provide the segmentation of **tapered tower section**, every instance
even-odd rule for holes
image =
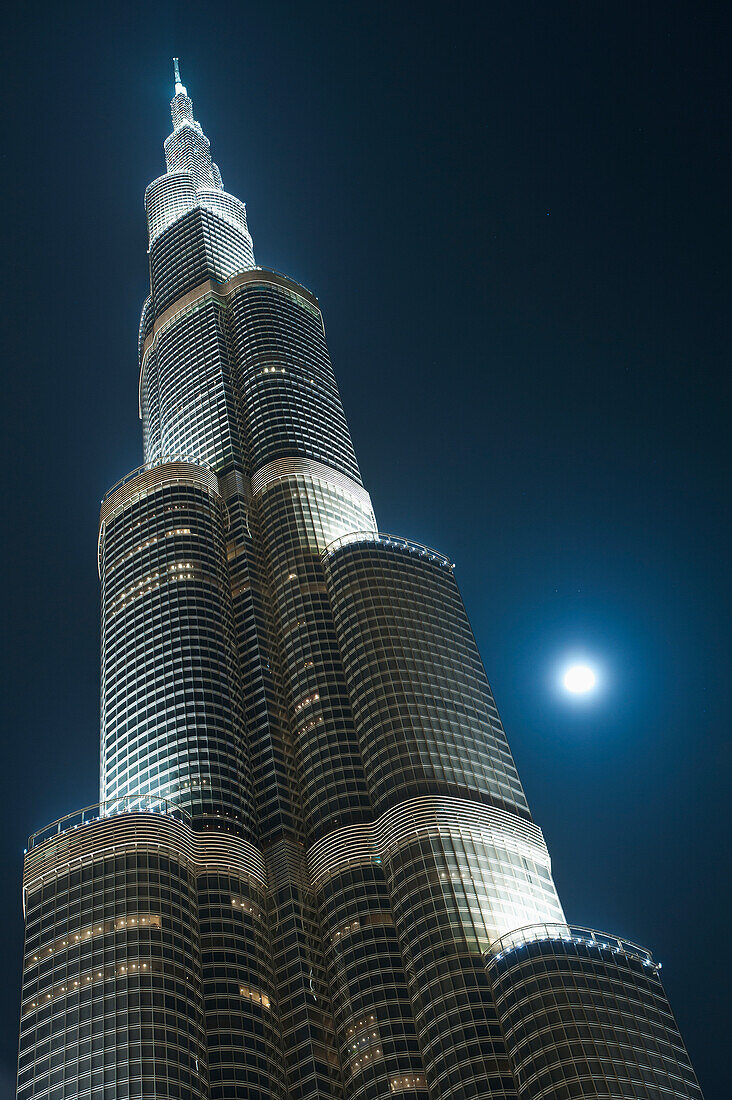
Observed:
[[[26,938],[18,1084],[18,1100],[335,1100],[617,1097],[626,1100],[702,1097],[651,959],[641,948],[567,926],[553,881],[547,847],[527,804],[449,559],[404,538],[380,534],[363,484],[330,360],[318,299],[285,275],[256,266],[245,206],[224,187],[176,64],[171,133],[164,143],[166,170],[146,190],[150,287],[139,328],[139,395],[144,464],[113,487],[102,503],[98,546],[102,599],[100,803],[33,835],[24,867]]]

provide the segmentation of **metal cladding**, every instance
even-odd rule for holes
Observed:
[[[244,204],[225,192],[176,60],[172,133],[165,142],[167,171],[147,188],[150,289],[139,327],[139,398],[145,464],[117,484],[102,502],[98,547],[102,602],[100,802],[33,834],[26,856],[23,893],[26,932],[17,1100],[332,1100],[615,1097],[630,1100],[701,1096],[650,956],[619,941],[586,942],[568,926],[553,882],[548,849],[528,807],[449,559],[433,550],[378,531],[369,495],[363,485],[327,349],[319,303],[310,291],[281,274],[256,267]]]

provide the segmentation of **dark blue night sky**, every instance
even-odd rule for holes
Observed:
[[[160,4],[18,6],[4,27],[2,156],[4,185],[3,404],[4,538],[2,907],[5,963],[0,1003],[0,1100],[14,1095],[22,925],[20,886],[23,847],[30,831],[98,798],[99,607],[95,557],[98,504],[107,487],[141,461],[135,336],[147,281],[143,188],[163,170],[174,53],[228,190],[246,200],[258,262],[287,273],[317,293],[362,471],[382,528],[435,546],[452,557],[534,816],[545,832],[568,918],[625,936],[652,948],[708,1100],[727,1096],[728,905],[723,898],[729,867],[725,568],[729,527],[722,305],[727,271],[724,104],[726,85],[723,9],[712,4],[473,4],[229,2]],[[606,670],[602,690],[581,702],[556,691],[557,668],[577,650],[596,658]]]

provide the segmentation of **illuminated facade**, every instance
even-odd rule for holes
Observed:
[[[144,465],[112,488],[102,505],[99,533],[102,622],[100,803],[31,837],[23,876],[26,937],[18,1081],[18,1099],[328,1100],[619,1097],[702,1097],[651,959],[641,948],[567,926],[541,831],[532,819],[448,558],[404,539],[380,534],[361,478],[327,350],[319,304],[311,292],[281,274],[256,267],[244,204],[227,193],[176,67],[172,133],[165,142],[167,171],[147,188],[150,288],[138,334]]]

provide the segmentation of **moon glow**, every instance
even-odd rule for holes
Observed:
[[[584,694],[592,690],[596,684],[596,674],[588,665],[571,665],[565,672],[563,678],[563,683],[566,690],[573,694]]]

